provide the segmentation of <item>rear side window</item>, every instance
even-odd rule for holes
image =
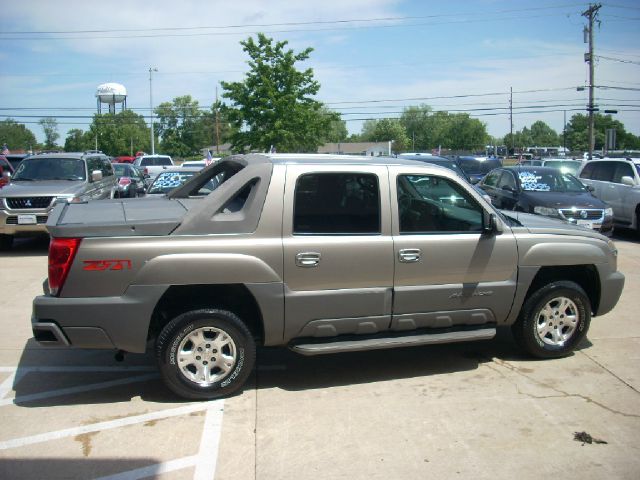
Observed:
[[[622,176],[628,176],[634,178],[633,170],[631,164],[624,162],[616,162],[616,166],[613,177],[612,181],[616,183],[622,183]]]
[[[148,157],[140,159],[140,166],[171,166],[173,165],[170,157]]]
[[[594,165],[593,170],[590,177],[593,180],[612,182],[616,165],[615,162],[604,162],[596,162]]]
[[[507,171],[505,171],[502,176],[499,183],[499,188],[502,188],[506,186],[511,188],[514,191],[518,190],[517,189],[517,185],[516,180],[514,176],[511,172]]]
[[[501,170],[496,170],[487,175],[482,182],[483,186],[496,187],[501,174]]]
[[[87,158],[87,166],[89,173],[90,178],[92,173],[92,172],[97,170],[98,171],[102,171],[102,167],[101,163],[100,158],[96,157],[91,157]]]
[[[300,176],[297,181],[295,192],[293,234],[340,235],[378,234],[381,232],[379,183],[376,175],[364,173],[314,173]]]
[[[100,159],[101,165],[101,167],[103,178],[114,175],[113,174],[113,168],[110,162],[106,158],[102,158]]]

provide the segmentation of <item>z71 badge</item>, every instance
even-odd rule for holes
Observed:
[[[112,259],[108,260],[87,260],[83,261],[84,265],[83,270],[88,271],[123,270],[129,270],[132,268],[132,264],[131,260],[125,259]]]

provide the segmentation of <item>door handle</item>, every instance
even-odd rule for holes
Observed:
[[[303,252],[296,254],[295,259],[296,266],[307,268],[316,267],[319,263],[321,256],[321,254],[317,252]]]
[[[399,250],[398,254],[400,262],[404,263],[408,263],[419,262],[421,255],[421,250],[416,248],[412,249],[403,249]]]

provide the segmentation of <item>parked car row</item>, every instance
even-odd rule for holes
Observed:
[[[612,234],[614,226],[631,228],[640,232],[640,159],[596,159],[589,161],[585,159],[527,159],[512,167],[503,167],[499,159],[467,156],[449,158],[413,153],[398,156],[436,164],[458,171],[462,170],[462,175],[488,196],[493,204],[499,209],[538,214],[562,219],[571,223],[594,229],[608,236]]]
[[[148,194],[163,194],[181,185],[201,170],[197,167],[193,168],[174,167],[169,156],[138,156],[140,166],[128,163],[112,163],[111,158],[100,152],[91,151],[78,153],[48,153],[29,156],[21,160],[16,170],[5,158],[0,158],[0,250],[11,248],[15,236],[30,236],[47,233],[45,225],[53,208],[60,203],[83,203],[90,200],[139,197]],[[147,171],[153,167],[160,167],[155,180]],[[172,165],[164,165],[168,158]]]

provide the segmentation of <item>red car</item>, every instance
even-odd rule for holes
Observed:
[[[13,167],[4,155],[0,155],[0,188],[1,188],[8,184],[12,175],[13,175],[14,171]]]
[[[113,162],[116,163],[129,163],[129,164],[133,163],[136,157],[130,156],[117,156],[119,157],[114,157]]]

